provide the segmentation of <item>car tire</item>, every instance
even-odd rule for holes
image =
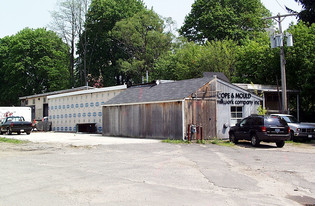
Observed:
[[[251,138],[251,142],[252,146],[256,147],[259,146],[260,142],[257,136],[255,135],[257,134],[253,134]]]
[[[297,140],[294,134],[294,132],[291,132],[290,135],[290,140],[296,142]]]
[[[229,141],[235,144],[239,143],[238,142],[238,140],[232,132],[229,136]]]
[[[30,135],[31,132],[26,132],[27,135]]]
[[[276,144],[278,148],[282,148],[285,144],[285,141],[278,141],[280,142],[276,142]]]
[[[9,128],[7,128],[6,134],[9,135],[13,134],[12,133],[11,129]]]

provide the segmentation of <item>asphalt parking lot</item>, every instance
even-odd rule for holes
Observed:
[[[0,142],[0,206],[27,205],[155,205],[315,205],[315,177],[314,173],[315,165],[315,143],[307,144],[287,144],[282,148],[278,148],[273,144],[264,144],[260,147],[256,148],[251,147],[249,143],[244,143],[231,147],[221,146],[210,144],[169,144],[156,140],[104,137],[97,135],[50,133],[33,133],[29,135],[14,135],[5,137],[28,139],[33,142],[17,145]]]

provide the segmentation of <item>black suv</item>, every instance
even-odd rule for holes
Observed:
[[[250,140],[253,146],[258,146],[260,143],[260,141],[269,142],[275,142],[278,147],[283,147],[286,139],[287,141],[290,137],[290,129],[286,122],[282,119],[278,117],[274,117],[257,115],[252,115],[242,120],[238,123],[233,128],[232,126],[229,132],[229,137],[230,141],[236,144],[238,143],[238,140]]]

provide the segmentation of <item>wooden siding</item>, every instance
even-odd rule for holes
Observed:
[[[202,126],[203,130],[203,139],[212,139],[216,137],[216,95],[215,82],[210,82],[190,96],[190,98],[185,100],[185,124],[186,132],[187,134],[188,124],[193,124],[198,126]]]
[[[166,138],[175,139],[182,139],[183,132],[182,129],[182,101],[176,102],[155,103],[147,104],[122,105],[112,106],[103,106],[103,136],[121,136],[132,137],[149,138],[168,139]]]

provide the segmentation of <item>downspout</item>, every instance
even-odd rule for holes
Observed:
[[[263,97],[262,95],[263,101],[263,108],[265,108],[265,96],[263,91],[262,93]]]
[[[182,140],[185,141],[185,99],[183,99],[182,102]]]
[[[300,121],[300,111],[299,106],[300,108],[299,94],[297,94],[297,120]]]
[[[215,95],[216,93],[215,98],[216,96],[215,101],[215,112],[216,110],[215,117],[215,137],[213,138],[217,138],[218,137],[218,133],[217,128],[218,128],[217,121],[218,123],[217,119],[218,115],[218,111],[217,98],[218,94],[217,90],[218,92],[217,88],[218,86],[217,79],[217,75],[212,76],[215,78]]]

